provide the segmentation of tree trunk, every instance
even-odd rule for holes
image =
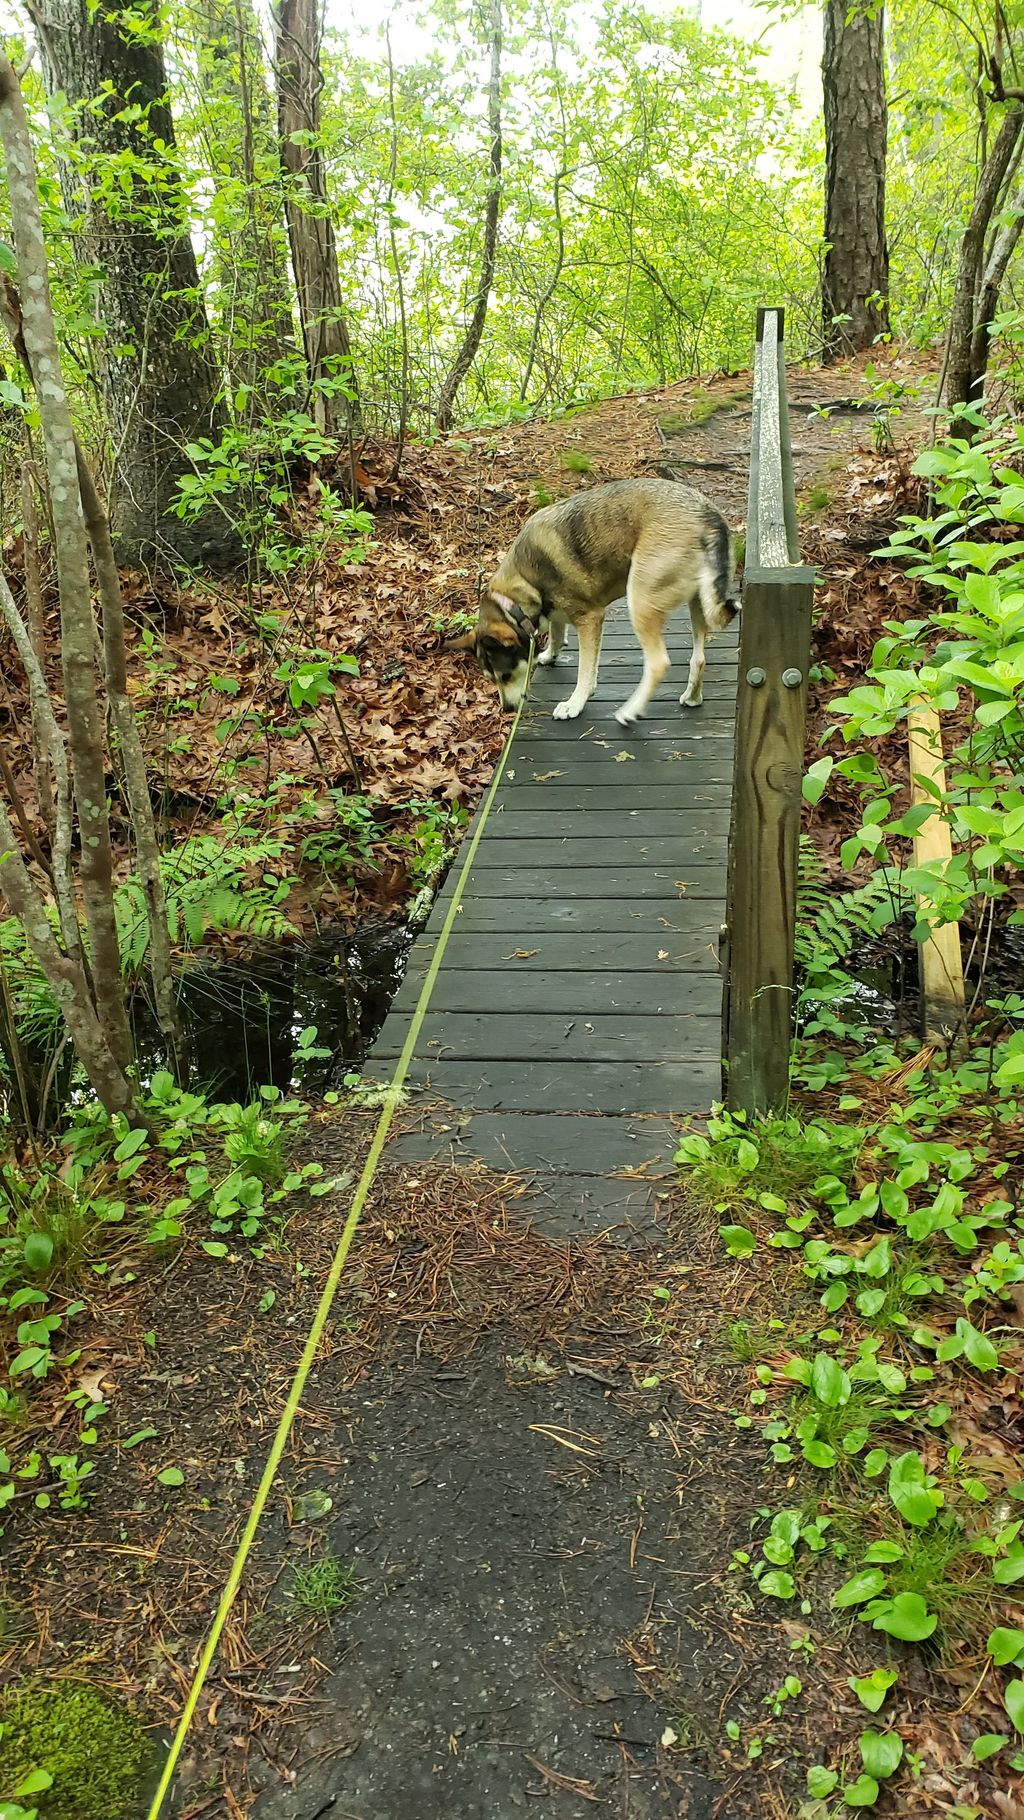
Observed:
[[[113,901],[112,859],[106,795],[103,738],[95,665],[95,629],[90,593],[87,544],[78,484],[76,444],[63,380],[52,311],[33,151],[20,85],[9,61],[0,52],[0,134],[4,147],[15,251],[25,300],[22,305],[8,277],[3,280],[3,308],[16,348],[35,386],[50,490],[61,617],[61,647],[67,725],[80,834],[79,874],[89,940],[90,981],[79,958],[77,927],[64,927],[68,953],[60,953],[40,898],[15,843],[7,811],[0,803],[0,875],[10,907],[22,920],[31,947],[53,985],[84,1064],[107,1108],[129,1111],[135,1101],[126,1074],[131,1061],[131,1040],[125,1011]],[[70,847],[70,829],[60,803],[61,776],[58,768],[58,826],[54,841],[55,879],[64,874],[63,845]],[[21,649],[32,689],[37,690],[42,675],[26,628]],[[62,925],[73,920],[73,912],[62,907]],[[46,720],[38,701],[37,725]]]
[[[490,73],[488,87],[489,161],[489,181],[484,220],[484,231],[480,278],[475,305],[460,348],[442,387],[436,417],[437,429],[444,433],[451,429],[457,394],[481,344],[495,271],[502,186],[501,69],[502,45],[502,21],[501,0],[490,0]]]
[[[342,306],[337,250],[321,142],[322,43],[322,0],[281,0],[276,10],[276,69],[280,158],[286,181],[286,217],[314,415],[326,435],[337,435],[354,427],[358,419],[358,395],[350,340]]]
[[[232,393],[243,383],[267,406],[278,387],[268,375],[278,362],[296,355],[281,182],[273,113],[258,25],[250,0],[201,0],[199,26],[210,166],[223,209],[215,250],[216,298],[214,313],[224,346]]]
[[[957,407],[975,402],[982,386],[988,354],[987,335],[975,341],[976,328],[990,320],[1005,269],[999,273],[994,295],[985,300],[983,277],[986,235],[1016,154],[1024,120],[1024,110],[1017,104],[1008,107],[982,166],[967,225],[961,242],[948,335],[943,395],[953,414],[952,434],[971,436],[973,427],[966,419],[958,418]]]
[[[849,0],[825,0],[823,60],[822,64],[826,142],[825,258],[822,287],[824,357],[830,360],[871,346],[879,335],[888,331],[889,264],[885,228],[885,187],[887,132],[884,62],[884,14],[881,8],[873,16],[860,12],[848,19]]]
[[[68,97],[76,167],[67,180],[68,199],[85,210],[79,239],[84,259],[102,270],[97,303],[105,332],[100,352],[101,382],[114,445],[110,527],[120,561],[222,567],[240,556],[238,538],[218,505],[188,523],[169,514],[181,477],[195,471],[184,446],[201,438],[219,436],[218,379],[175,157],[174,131],[154,0],[110,0],[97,11],[85,0],[26,0],[39,40],[48,92]],[[118,18],[142,11],[151,31],[121,34]],[[123,190],[117,173],[131,174]],[[133,119],[118,118],[130,107]]]

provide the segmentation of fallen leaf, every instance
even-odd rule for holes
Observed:
[[[657,957],[659,961],[662,961],[669,958],[669,951],[660,948],[657,953]]]
[[[512,959],[520,959],[531,958],[537,954],[540,950],[530,950],[516,949],[501,958],[505,960]]]
[[[565,775],[562,771],[557,769],[553,769],[542,773],[535,773],[532,781],[543,782]]]
[[[635,760],[636,754],[626,750],[622,750],[615,754],[615,762],[620,763]]]

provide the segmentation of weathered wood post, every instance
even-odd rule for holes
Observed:
[[[750,1114],[779,1109],[786,1100],[793,1017],[793,964],[801,799],[814,573],[800,563],[789,437],[781,309],[759,309],[757,317],[747,527],[740,639],[726,937],[727,971],[724,1044],[727,1105]]]

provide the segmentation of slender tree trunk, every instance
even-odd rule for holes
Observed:
[[[195,472],[185,446],[205,436],[217,440],[222,421],[217,399],[219,385],[177,166],[162,47],[156,31],[156,0],[108,0],[97,10],[86,0],[26,0],[39,40],[48,92],[69,98],[74,167],[65,184],[69,204],[85,207],[78,239],[85,259],[103,272],[97,300],[104,331],[99,368],[114,445],[111,528],[117,554],[123,562],[222,566],[240,557],[238,539],[218,505],[189,523],[169,514],[182,476]],[[127,194],[114,179],[118,168],[131,176]],[[131,32],[140,12],[150,30]]]
[[[888,327],[889,262],[885,228],[885,187],[887,132],[884,55],[884,13],[881,7],[873,16],[859,11],[849,18],[850,0],[826,0],[822,67],[826,140],[825,259],[822,285],[823,340],[826,359],[868,348]]]
[[[950,319],[945,370],[944,397],[953,414],[952,433],[970,436],[973,428],[966,419],[957,417],[957,407],[972,403],[982,383],[987,362],[987,339],[980,375],[977,368],[983,352],[981,341],[974,344],[980,309],[990,307],[983,302],[985,246],[988,230],[1016,154],[1024,122],[1024,110],[1016,103],[1008,107],[985,157],[961,244]],[[990,320],[991,313],[980,321]]]
[[[975,319],[971,342],[969,401],[978,404],[983,401],[992,341],[992,323],[997,311],[1002,288],[1010,262],[1018,246],[1024,226],[1024,192],[1017,190],[1009,212],[1009,218],[1000,226],[991,243],[975,308]]]
[[[89,941],[90,984],[77,957],[77,930],[64,929],[69,953],[60,953],[40,898],[18,852],[7,812],[0,803],[0,880],[12,910],[23,919],[28,940],[55,989],[84,1064],[108,1109],[130,1110],[134,1097],[126,1073],[131,1060],[131,1042],[124,1002],[113,902],[112,858],[106,796],[103,735],[95,668],[95,629],[89,585],[88,551],[78,481],[76,445],[56,342],[32,144],[20,86],[9,60],[0,52],[0,135],[4,148],[15,251],[25,300],[22,305],[8,279],[4,279],[3,312],[36,391],[54,521],[54,547],[61,607],[61,638],[66,716],[80,834],[79,875]],[[26,629],[23,652],[32,684],[38,664]],[[65,864],[55,845],[55,880]]]
[[[336,240],[321,143],[321,96],[323,85],[321,54],[323,21],[321,0],[281,0],[276,10],[276,69],[280,158],[286,181],[286,217],[301,325],[315,414],[324,433],[334,435],[354,428],[360,414],[351,345],[342,305]]]
[[[296,353],[287,255],[287,239],[274,118],[258,24],[250,0],[201,0],[200,20],[209,164],[223,202],[224,221],[215,251],[216,294],[215,317],[224,343],[232,392],[241,381],[264,400],[276,390],[267,375],[277,362]]]
[[[501,0],[490,0],[490,73],[488,87],[489,179],[484,218],[484,231],[480,276],[475,305],[461,345],[441,390],[436,416],[437,428],[444,433],[451,429],[457,395],[481,344],[495,271],[502,188],[501,62],[502,56],[502,19]]]
[[[86,529],[92,550],[102,616],[102,639],[107,697],[122,763],[140,879],[147,908],[149,930],[148,965],[153,987],[157,1021],[169,1049],[174,1073],[180,1084],[186,1084],[188,1076],[187,1047],[175,996],[171,947],[159,849],[144,752],[128,688],[123,602],[116,561],[105,513],[91,473],[78,448],[78,474]]]

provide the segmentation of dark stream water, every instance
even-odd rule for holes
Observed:
[[[302,944],[268,946],[251,950],[243,961],[192,962],[180,976],[179,1001],[191,1047],[194,1078],[219,1099],[244,1101],[263,1084],[299,1087],[316,1095],[338,1085],[347,1070],[357,1067],[381,1027],[404,971],[412,935],[402,924],[367,924],[357,931],[328,931]],[[167,1062],[149,1005],[139,997],[132,1008],[140,1072],[146,1078]],[[311,1028],[317,1031],[316,1048],[328,1051],[326,1056],[306,1057],[299,1043],[300,1033]]]

